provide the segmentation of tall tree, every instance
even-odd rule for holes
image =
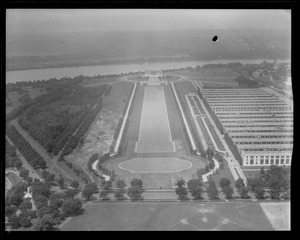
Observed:
[[[214,181],[210,180],[209,182],[208,180],[207,188],[207,192],[209,199],[214,200],[212,199],[217,199],[218,197],[218,190]]]
[[[257,186],[259,187],[254,187],[254,192],[257,199],[264,199],[264,196],[265,192],[264,188]]]
[[[8,217],[8,221],[10,225],[13,229],[17,229],[21,227],[21,225],[19,217],[14,213],[15,214],[13,214]]]
[[[178,186],[175,190],[176,194],[178,195],[178,199],[181,200],[186,200],[188,199],[187,195],[188,195],[187,189],[186,188],[182,186]]]
[[[187,182],[188,188],[191,193],[191,194],[194,198],[194,200],[198,200],[201,199],[201,195],[203,191],[202,188],[203,185],[201,180],[199,179],[192,179]]]
[[[98,188],[96,184],[94,183],[89,183],[91,184],[87,184],[83,190],[82,192],[82,196],[88,200],[90,200],[90,198],[91,198],[93,194],[98,192]]]
[[[79,214],[82,209],[82,205],[81,201],[77,198],[73,199],[69,199],[64,202],[62,206],[62,211],[64,215],[65,216],[67,217],[73,215]]]
[[[242,199],[248,199],[249,197],[248,193],[249,191],[248,187],[245,186],[243,187],[238,188],[238,191]]]
[[[53,220],[53,218],[51,214],[47,214],[45,215],[36,223],[35,228],[36,231],[53,231],[54,229],[54,224],[55,224]]]
[[[79,182],[77,180],[73,180],[71,183],[71,187],[76,188],[80,187],[79,186]]]
[[[119,179],[116,181],[116,184],[117,188],[122,189],[124,189],[126,186],[126,184],[124,180],[122,179],[123,180]]]
[[[221,178],[221,180],[219,182],[220,187],[223,188],[227,186],[230,186],[231,183],[229,179],[227,178]]]
[[[229,185],[226,185],[226,186],[222,188],[222,191],[225,195],[226,199],[231,199],[232,197],[233,192],[234,192],[233,188]]]
[[[137,187],[143,188],[143,184],[141,179],[133,178],[135,179],[132,179],[130,183],[132,187],[135,186],[139,186]]]
[[[236,180],[235,185],[237,189],[241,189],[240,188],[245,186],[244,180],[241,178],[240,178]]]
[[[184,187],[186,183],[187,182],[183,179],[181,178],[177,180],[175,184],[175,186],[180,187]]]
[[[115,190],[114,197],[118,200],[124,200],[125,199],[125,195],[126,191],[122,188],[119,188],[116,192]]]
[[[128,187],[127,194],[133,202],[134,201],[141,200],[143,199],[142,194],[144,191],[140,186],[136,185],[133,186],[129,188]]]

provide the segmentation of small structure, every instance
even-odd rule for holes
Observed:
[[[142,80],[141,84],[146,83],[148,85],[160,85],[162,83],[167,83],[164,79],[163,81],[164,75],[163,70],[161,69],[146,69],[145,72],[144,76],[143,74],[143,79],[148,79],[143,81]]]
[[[148,78],[153,77],[163,77],[164,75],[162,69],[146,69],[145,72],[144,77],[150,77]]]

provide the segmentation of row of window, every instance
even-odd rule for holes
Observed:
[[[267,151],[271,152],[272,151],[291,151],[294,149],[292,148],[279,148],[281,149],[277,148],[269,148],[263,149],[259,148],[261,149],[255,149],[252,148],[248,149],[241,149],[246,152],[251,152],[260,151],[260,152],[264,151],[268,152]]]
[[[278,156],[272,155],[266,155],[268,156],[263,155],[257,156],[258,155],[254,156],[253,155],[251,156],[246,156],[246,159],[255,159],[253,158],[258,159],[258,158],[261,159],[276,159],[274,158],[279,159],[279,158],[281,159],[285,159],[283,158],[289,159],[292,157],[288,155],[279,155],[281,156],[277,155]]]
[[[269,100],[257,100],[243,99],[245,100],[240,99],[232,100],[226,99],[214,100],[210,100],[209,98],[208,102],[209,104],[214,105],[226,105],[231,103],[231,104],[235,105],[239,105],[243,104],[247,105],[251,104],[255,105],[253,104],[271,105],[282,104],[286,104],[282,101],[277,99]]]
[[[289,129],[285,128],[286,129],[280,129],[282,130],[276,129],[260,130],[247,130],[241,129],[243,130],[238,129],[234,130],[228,130],[228,133],[246,133],[261,132],[269,132],[273,133],[278,132],[293,132],[293,129]]]
[[[284,124],[283,126],[283,124],[279,125],[275,125],[275,123],[272,125],[225,125],[226,128],[240,128],[245,127],[250,128],[248,127],[253,128],[258,128],[263,127],[261,128],[270,127],[286,127],[287,125]],[[293,124],[290,124],[287,126],[293,127]]]
[[[236,107],[232,107],[234,108],[228,107],[229,108],[224,107],[226,108],[213,108],[214,111],[228,111],[226,112],[235,111],[260,111],[258,110],[267,111],[284,111],[286,110],[289,111],[293,109],[290,107],[262,107],[264,108],[258,107],[240,107],[242,108]]]
[[[258,120],[260,119],[256,120],[247,121],[243,120],[235,120],[231,119],[233,120],[221,120],[222,123],[226,123],[239,122],[243,122],[241,123],[248,122],[250,123],[255,122],[287,122],[285,123],[293,122],[293,119],[278,120],[274,119],[268,120],[263,121],[265,120]]]
[[[241,145],[253,145],[251,144],[256,145],[254,144],[259,145],[274,144],[293,144],[293,141],[289,141],[273,142],[254,142],[250,141],[252,142],[236,142],[236,144]]]
[[[290,161],[289,159],[283,160],[285,159],[278,160],[280,159],[273,160],[272,158],[270,161],[266,159],[267,160],[260,160],[259,163],[261,165],[280,165],[278,164],[285,165],[290,165]],[[258,165],[258,161],[255,162],[255,164],[254,164],[254,160],[247,161],[246,159],[246,165],[254,165]]]
[[[260,135],[262,136],[256,135],[247,135],[249,136],[245,135],[247,136],[243,135],[239,136],[233,135],[235,136],[231,136],[231,138],[291,138],[294,136],[292,135]]]
[[[222,116],[218,117],[222,120],[225,119],[247,119],[255,118],[270,119],[268,118],[276,120],[278,118],[293,119],[293,115],[279,116],[275,116],[275,115],[273,116],[268,115],[264,116]]]
[[[269,114],[265,112],[261,112],[259,111],[257,112],[249,112],[237,113],[239,112],[233,113],[227,113],[225,112],[221,113],[217,113],[218,117],[220,115],[227,115],[232,116],[237,115],[235,116],[246,115],[254,115],[254,113],[256,117],[256,115]],[[282,115],[283,114],[293,114],[293,112],[289,111],[284,111],[285,112],[268,113],[271,114],[275,114],[277,116],[278,114]]]
[[[221,96],[210,95],[210,96],[205,94],[203,95],[208,101],[212,100],[227,99],[231,100],[230,99],[234,100],[245,99],[249,98],[250,99],[257,99],[262,100],[273,99],[275,98],[271,96],[261,95],[246,95],[242,96],[236,95],[219,95]],[[276,99],[278,99],[277,97]]]

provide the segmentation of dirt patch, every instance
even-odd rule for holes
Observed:
[[[99,154],[108,152],[111,145],[113,141],[115,131],[122,113],[127,97],[130,95],[131,83],[117,83],[112,85],[111,93],[103,98],[103,106],[90,128],[85,136],[85,142],[75,150],[69,155],[64,158],[79,166],[88,173],[87,167],[87,163],[89,158],[95,153],[99,153]]]

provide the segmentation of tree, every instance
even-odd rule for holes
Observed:
[[[178,196],[178,200],[186,200],[188,199],[187,195],[188,195],[187,189],[186,188],[182,186],[178,186],[175,190],[175,191]]]
[[[65,184],[64,182],[64,178],[61,177],[57,179],[57,183],[61,189],[63,189]]]
[[[125,196],[126,191],[122,188],[119,188],[116,192],[115,190],[114,197],[118,200],[125,200],[126,199]]]
[[[30,200],[31,199],[27,199],[25,200],[20,204],[19,209],[22,211],[27,211],[32,209],[32,204]]]
[[[37,218],[37,215],[36,210],[29,210],[28,213],[31,219],[33,219]]]
[[[262,188],[258,186],[259,187],[254,187],[254,190],[253,188],[256,198],[259,199],[264,199],[265,190]]]
[[[67,189],[64,193],[64,194],[66,197],[67,198],[74,198],[79,192],[79,190],[75,189]]]
[[[41,195],[37,195],[34,199],[34,202],[37,208],[37,209],[41,207],[39,206],[47,206],[48,202],[48,198],[44,197],[46,196]]]
[[[141,200],[144,198],[141,196],[144,190],[139,186],[137,185],[135,185],[133,186],[129,188],[128,187],[127,194],[133,202],[134,201]]]
[[[28,178],[29,174],[29,170],[24,168],[21,168],[20,173],[19,171],[19,176],[25,180]]]
[[[289,171],[284,165],[283,167],[272,165],[266,173],[265,181],[265,185],[266,187],[277,188],[287,188],[289,184]]]
[[[17,229],[21,227],[21,225],[19,217],[14,213],[15,214],[13,214],[8,217],[8,221],[10,225],[13,229]]]
[[[104,200],[106,200],[110,198],[108,197],[109,191],[106,189],[104,189],[100,192],[99,197],[102,198]]]
[[[79,214],[82,209],[82,205],[81,201],[77,198],[73,199],[69,199],[64,202],[62,206],[62,211],[65,217],[66,216],[71,216]]]
[[[244,180],[241,178],[240,178],[236,180],[235,185],[237,189],[241,189],[240,188],[245,186]]]
[[[27,228],[31,226],[32,225],[30,215],[29,216],[28,212],[21,212],[19,216],[19,220],[22,227]]]
[[[96,184],[94,183],[89,183],[91,184],[87,184],[83,190],[82,192],[82,196],[88,200],[90,200],[90,198],[91,198],[93,194],[98,192],[98,188]]]
[[[9,197],[9,203],[12,205],[18,206],[23,202],[23,198],[24,194],[23,192],[14,191]]]
[[[119,180],[116,181],[116,184],[117,188],[122,189],[124,189],[126,186],[126,184],[124,180],[119,179]]]
[[[210,180],[209,182],[208,180],[207,190],[207,194],[209,198],[209,199],[214,200],[212,199],[217,199],[218,197],[218,190],[214,181]]]
[[[225,195],[226,199],[231,199],[232,197],[233,192],[234,192],[232,187],[230,185],[226,185],[226,186],[222,188],[222,191]]]
[[[202,189],[202,185],[203,185],[201,180],[199,179],[192,179],[187,182],[188,188],[191,193],[191,194],[194,198],[194,200],[198,200],[201,199],[201,195],[203,191]]]
[[[181,178],[177,180],[175,184],[175,186],[179,187],[183,187],[186,183],[187,182],[183,179]]]
[[[249,191],[248,187],[244,186],[242,188],[241,186],[238,190],[239,193],[242,199],[248,199],[249,198],[248,193]]]
[[[50,195],[50,187],[46,184],[40,183],[42,182],[37,182],[37,180],[34,180],[32,187],[32,196],[34,200],[37,196],[41,195],[48,199]]]
[[[54,228],[54,224],[55,224],[51,215],[52,214],[47,214],[45,215],[36,223],[35,228],[36,231],[52,231]]]
[[[230,186],[231,183],[229,179],[225,178],[221,178],[220,182],[219,183],[220,187],[223,188],[227,186]]]
[[[280,189],[278,188],[271,188],[270,193],[271,198],[274,199],[279,199],[280,197]]]
[[[106,183],[104,187],[105,190],[107,190],[112,188],[112,181],[107,181],[104,183]]]
[[[261,180],[258,178],[248,178],[247,180],[249,189],[252,191],[254,191],[254,188],[257,187],[261,187],[262,185]]]
[[[40,219],[41,218],[45,215],[50,214],[51,211],[50,210],[47,206],[43,206],[39,208],[37,208],[37,215]]]
[[[143,188],[143,184],[141,179],[133,178],[135,179],[132,179],[130,183],[131,185],[131,187],[137,186],[141,188]]]
[[[17,209],[17,207],[15,206],[5,206],[5,216],[8,217],[11,215],[16,213]]]
[[[71,183],[71,187],[76,188],[80,187],[79,186],[79,182],[77,180],[73,180]]]

